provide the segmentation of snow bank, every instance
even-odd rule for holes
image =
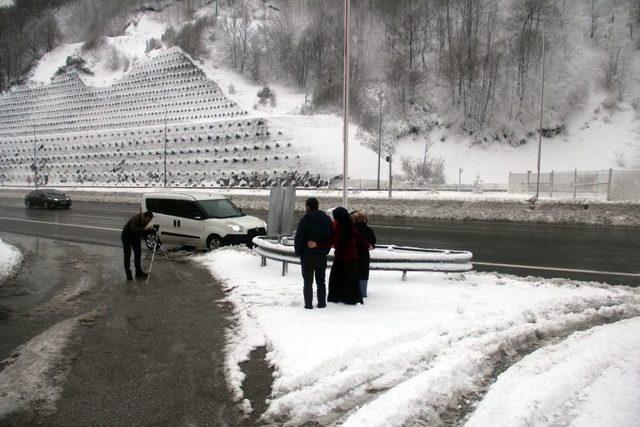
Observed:
[[[561,280],[554,281],[487,274],[412,273],[404,283],[398,272],[372,272],[365,306],[329,305],[326,309],[303,310],[301,280],[297,267],[286,277],[282,277],[279,263],[271,262],[264,268],[259,268],[259,258],[245,250],[228,248],[200,256],[199,260],[224,282],[230,300],[236,307],[239,327],[229,332],[227,375],[238,400],[242,395],[239,362],[246,359],[253,346],[267,344],[268,359],[275,369],[273,394],[263,421],[299,425],[313,421],[323,424],[346,422],[351,425],[397,425],[417,417],[428,425],[443,418],[450,409],[459,405],[463,396],[480,392],[495,364],[503,355],[540,342],[540,338],[558,336],[599,323],[640,314],[640,296],[633,290]]]
[[[21,262],[22,260],[22,254],[16,247],[5,242],[0,239],[0,285],[8,277],[13,274]]]
[[[578,332],[558,344],[542,348],[529,355],[500,375],[467,423],[468,427],[493,425],[526,426],[530,425],[605,426],[637,426],[640,421],[640,365],[640,317],[631,319]]]
[[[48,329],[25,344],[15,349],[12,356],[1,363],[6,366],[0,373],[0,420],[11,414],[37,405],[40,409],[47,411],[52,409],[55,401],[59,398],[62,392],[62,382],[65,375],[60,371],[53,372],[63,360],[62,352],[67,343],[70,336],[78,323],[76,317],[61,322]]]

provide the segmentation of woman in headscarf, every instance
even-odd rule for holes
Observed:
[[[356,229],[348,212],[344,207],[339,207],[333,210],[333,223],[334,231],[331,243],[334,249],[334,259],[330,274],[329,281],[328,302],[342,302],[348,304],[362,304],[363,301],[359,285],[359,274],[358,251],[362,249],[368,250],[369,244]],[[317,247],[317,242],[308,242],[309,247]]]
[[[359,269],[359,285],[363,299],[367,297],[367,293],[370,264],[370,256],[369,251],[374,248],[377,241],[374,231],[368,225],[368,217],[365,212],[357,211],[350,213],[356,229],[367,242],[369,246],[365,249],[358,247]]]

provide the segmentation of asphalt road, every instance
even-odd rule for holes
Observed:
[[[396,218],[371,218],[371,223],[381,243],[423,247],[468,250],[474,254],[474,267],[480,271],[495,271],[526,276],[558,277],[582,280],[591,280],[633,286],[640,286],[640,228],[623,228],[471,222],[459,222]],[[139,209],[137,205],[84,202],[75,202],[70,210],[26,209],[20,199],[0,199],[0,230],[65,240],[114,246],[120,246],[119,233],[126,220]],[[266,219],[266,212],[246,212]]]
[[[253,425],[254,418],[242,419],[227,387],[224,375],[224,359],[225,331],[232,326],[231,306],[221,303],[225,293],[208,271],[190,260],[192,253],[173,248],[170,255],[183,280],[177,280],[167,262],[161,259],[154,263],[150,281],[125,281],[120,247],[72,242],[74,228],[67,227],[69,234],[58,240],[0,231],[0,238],[19,247],[24,255],[24,262],[18,273],[0,285],[0,361],[21,353],[20,346],[65,319],[78,318],[79,322],[63,352],[63,356],[43,383],[58,386],[63,391],[53,408],[46,402],[32,401],[25,407],[0,416],[0,426],[40,425],[55,426],[84,425]],[[270,391],[271,373],[260,360],[265,356],[262,348],[242,370],[248,375],[244,385],[248,397],[256,398],[256,407],[262,408]],[[103,235],[95,231],[88,237],[99,243]],[[149,265],[149,251],[143,251],[143,268]],[[23,372],[24,381],[28,381],[31,372]],[[107,235],[107,243],[113,243],[112,235]],[[52,226],[53,234],[60,232]],[[5,366],[0,362],[0,373]],[[29,228],[20,231],[28,234]]]

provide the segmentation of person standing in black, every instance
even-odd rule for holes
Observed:
[[[127,222],[122,231],[121,237],[124,253],[124,266],[127,280],[133,280],[130,263],[131,253],[133,248],[134,255],[135,277],[141,279],[147,278],[148,274],[142,270],[141,263],[141,240],[153,217],[153,213],[149,211],[135,215]]]
[[[370,250],[374,249],[377,241],[374,231],[368,225],[368,218],[365,212],[357,211],[351,212],[351,214],[355,227],[369,245],[368,249],[358,247],[359,271],[359,285],[362,297],[366,299],[368,285],[370,265]]]
[[[306,214],[300,221],[298,225],[295,237],[295,252],[301,259],[301,266],[304,285],[303,289],[304,303],[305,309],[313,309],[313,285],[314,273],[317,289],[318,308],[322,308],[326,307],[326,285],[325,281],[327,264],[327,256],[329,252],[329,248],[308,248],[308,241],[321,242],[329,241],[332,236],[332,222],[329,216],[325,213],[319,210],[319,204],[317,198],[309,198],[306,202]]]

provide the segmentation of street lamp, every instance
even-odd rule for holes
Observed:
[[[34,165],[33,163],[35,178],[35,188],[37,191],[38,187],[38,175],[37,154],[37,150],[36,133],[36,129],[34,125],[33,141],[34,159]]]
[[[343,45],[344,49],[343,66],[343,188],[342,205],[346,208],[348,204],[347,188],[348,184],[348,128],[349,106],[349,20],[350,0],[344,0],[344,26]]]
[[[541,159],[541,155],[543,123],[544,96],[545,77],[546,59],[546,33],[543,33],[543,42],[542,46],[543,52],[542,75],[541,92],[540,115],[539,138],[538,152],[537,163],[537,175],[536,192],[535,199],[537,200],[539,196]]]
[[[163,187],[166,188],[167,186],[167,117],[168,111],[167,107],[155,101],[151,100],[149,101],[163,108],[164,112],[164,166],[163,183]]]

